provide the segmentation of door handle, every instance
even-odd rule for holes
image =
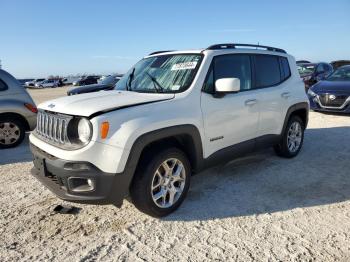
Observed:
[[[246,100],[245,103],[246,106],[251,106],[256,104],[257,103],[257,99],[248,99],[250,100]]]
[[[290,97],[290,92],[285,92],[281,94],[281,97],[286,98],[286,99]]]

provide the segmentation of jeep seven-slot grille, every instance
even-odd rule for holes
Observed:
[[[42,111],[39,111],[37,117],[37,123],[36,134],[43,139],[49,142],[57,144],[62,144],[69,143],[67,136],[67,130],[68,124],[71,118],[71,117],[64,115],[54,114]]]

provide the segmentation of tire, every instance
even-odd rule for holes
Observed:
[[[298,155],[302,147],[304,138],[304,134],[305,126],[303,122],[300,117],[296,116],[291,116],[285,129],[282,135],[282,137],[281,141],[278,145],[274,146],[274,149],[277,155],[286,158],[292,158]],[[293,149],[293,145],[294,143],[294,147]],[[298,131],[295,130],[298,129]]]
[[[10,148],[18,146],[24,140],[25,134],[25,124],[21,118],[14,116],[3,116],[5,117],[0,117],[0,149]]]
[[[185,198],[190,186],[191,166],[185,154],[180,150],[174,147],[172,148],[152,152],[155,154],[147,154],[147,157],[141,160],[136,172],[130,189],[132,202],[140,211],[154,217],[161,217],[166,216],[175,211],[181,204]],[[172,167],[167,173],[165,167]],[[166,177],[168,173],[170,177]],[[171,199],[173,199],[172,205],[171,203]]]

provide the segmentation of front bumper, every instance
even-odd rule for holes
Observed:
[[[28,123],[29,127],[29,131],[31,131],[35,129],[37,122],[37,115],[38,114],[34,113],[33,114],[26,116],[26,119]]]
[[[343,108],[341,109],[336,108],[322,107],[319,104],[315,99],[315,98],[308,95],[309,100],[310,104],[310,109],[314,111],[325,112],[337,113],[350,114],[350,106],[349,104]]]
[[[132,176],[126,172],[117,174],[107,173],[102,171],[92,164],[88,162],[80,162],[63,160],[48,154],[32,144],[30,146],[34,159],[34,166],[31,171],[32,175],[36,178],[57,196],[61,199],[72,202],[87,204],[113,204],[120,207],[124,198],[128,195],[130,182]]]

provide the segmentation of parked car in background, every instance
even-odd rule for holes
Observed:
[[[297,63],[295,64],[299,64],[312,63],[310,61],[306,60],[299,60],[295,62]]]
[[[73,85],[76,86],[80,86],[93,84],[97,84],[97,82],[100,77],[100,76],[89,75],[89,76],[82,77],[80,80],[73,82]]]
[[[14,77],[7,72],[0,69],[0,149],[14,147],[20,144],[23,140],[25,136],[25,132],[33,130],[36,125],[36,117],[37,109],[32,99],[28,93]]]
[[[26,82],[29,82],[35,80],[33,79],[17,79],[19,82],[23,87],[27,87],[26,84]]]
[[[49,79],[45,80],[39,83],[35,84],[35,87],[38,88],[45,88],[49,87],[54,88],[60,86],[60,81],[55,79]]]
[[[25,82],[25,86],[30,88],[31,87],[35,87],[35,85],[45,80],[45,78],[40,78],[38,79],[33,79],[35,80]]]
[[[97,84],[88,85],[76,87],[72,88],[67,91],[67,95],[73,95],[85,93],[95,92],[103,90],[110,90],[114,89],[115,84],[120,80],[121,76],[119,74],[115,74],[106,78],[102,81]]]
[[[60,198],[69,201],[92,204],[112,204],[119,207],[127,196],[139,210],[156,217],[166,216],[177,209],[186,197],[192,174],[214,165],[225,162],[262,148],[274,146],[277,155],[287,158],[296,157],[303,146],[304,131],[307,126],[309,105],[294,59],[282,49],[258,45],[236,44],[219,44],[203,49],[150,54],[138,62],[116,85],[117,90],[63,97],[40,104],[38,115],[38,127],[30,136],[30,147],[34,157],[33,177],[39,180]],[[47,121],[63,126],[57,133],[53,133],[51,126],[46,125]]]
[[[98,85],[100,83],[106,78],[112,75],[104,75],[100,77],[97,82],[98,82]]]
[[[62,81],[63,85],[72,85],[74,81],[75,82],[78,81],[82,78],[80,77],[65,77],[67,78],[63,78]]]
[[[311,86],[329,75],[333,72],[333,68],[330,64],[322,62],[320,63],[302,63],[297,65],[297,66],[299,73],[305,84],[305,88],[306,90]]]
[[[350,60],[339,60],[331,62],[332,67],[333,65],[334,70],[345,65],[350,65]]]
[[[324,80],[320,81],[311,87],[308,91],[308,95],[310,103],[310,108],[316,111],[332,112],[345,113],[350,113],[350,65],[341,67],[336,70],[329,76]]]

